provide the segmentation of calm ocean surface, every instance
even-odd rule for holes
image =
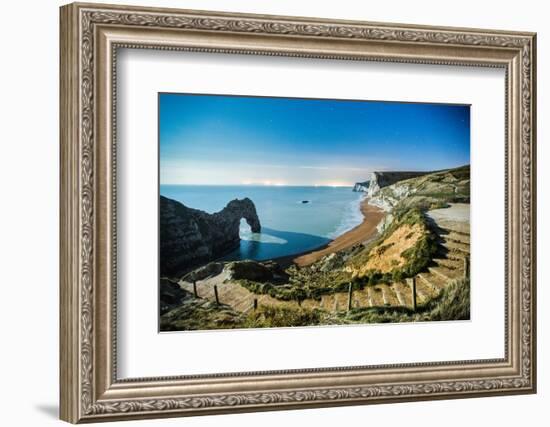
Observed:
[[[262,233],[252,233],[244,220],[241,221],[241,243],[240,248],[226,257],[227,260],[248,259],[263,260],[296,254],[319,247],[361,223],[363,217],[359,209],[362,193],[352,192],[352,187],[301,187],[279,186],[212,186],[160,185],[160,195],[179,201],[188,207],[212,213],[222,210],[231,199],[249,197],[255,204],[262,227]],[[301,202],[308,199],[307,205]]]

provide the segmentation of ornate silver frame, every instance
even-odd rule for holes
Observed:
[[[61,32],[60,133],[61,137],[60,346],[61,418],[72,423],[297,408],[528,393],[536,392],[536,292],[535,80],[535,33],[433,27],[317,19],[88,4],[73,4],[61,7]],[[263,372],[168,378],[116,379],[116,265],[115,152],[116,52],[118,47],[161,49],[339,59],[501,67],[506,70],[506,177],[506,332],[504,359]]]

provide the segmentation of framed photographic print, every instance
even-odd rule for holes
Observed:
[[[460,105],[324,99],[312,99],[161,93],[159,97],[160,191],[159,223],[160,331],[280,327],[470,319],[469,276],[470,242],[470,106]]]
[[[527,33],[87,4],[71,4],[61,8],[61,419],[82,422],[528,393],[536,391],[535,278],[536,193],[535,178],[535,34]]]

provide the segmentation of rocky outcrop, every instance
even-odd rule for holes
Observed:
[[[417,189],[412,184],[408,182],[399,182],[383,188],[369,198],[369,204],[376,206],[389,213],[399,202],[415,193]]]
[[[160,201],[160,276],[175,276],[183,274],[200,265],[218,258],[239,247],[240,239],[239,234],[240,222],[243,217],[251,227],[252,232],[260,232],[261,227],[254,203],[249,198],[231,200],[223,210],[213,214],[190,208],[174,200],[161,196]]]
[[[368,197],[371,197],[375,195],[383,188],[394,184],[397,182],[429,174],[430,172],[397,171],[396,171],[392,172],[372,172],[369,180],[363,182],[359,182],[355,184],[353,191],[357,191],[366,192]]]
[[[234,280],[248,280],[260,282],[265,282],[271,280],[273,277],[271,270],[266,266],[258,262],[251,260],[246,260],[242,261],[230,263],[226,268],[229,272],[229,277]]]
[[[196,281],[203,280],[219,275],[223,271],[224,267],[224,262],[211,262],[197,269],[192,271],[184,276],[182,280],[190,283]]]
[[[175,307],[180,306],[185,299],[191,298],[192,294],[183,289],[176,283],[163,277],[160,281],[159,297],[160,311],[161,315],[165,313]]]
[[[369,187],[370,181],[366,181],[362,182],[359,182],[355,184],[352,191],[357,192],[367,192]]]
[[[377,230],[379,234],[382,234],[392,223],[394,219],[394,215],[390,213],[389,212],[377,226]]]
[[[229,278],[235,280],[249,280],[259,282],[270,282],[274,283],[285,282],[288,280],[288,275],[278,263],[273,261],[268,261],[260,262],[252,260],[245,260],[232,262],[226,265],[225,269],[229,274]]]

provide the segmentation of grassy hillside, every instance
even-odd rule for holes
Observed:
[[[256,310],[245,313],[239,313],[224,305],[218,306],[209,301],[198,298],[193,298],[184,305],[165,314],[161,318],[161,331],[208,329],[230,329],[276,327],[330,325],[373,323],[387,323],[425,321],[470,320],[470,286],[469,279],[461,279],[450,283],[438,297],[418,306],[416,312],[406,307],[371,307],[355,308],[349,311],[343,310],[332,312],[316,308],[312,309],[283,306],[278,307],[260,306]]]
[[[429,226],[427,220],[418,208],[410,208],[395,215],[393,221],[375,241],[357,250],[346,260],[344,270],[351,273],[354,281],[365,284],[387,283],[414,276],[428,265],[437,250],[436,237],[433,230]]]
[[[373,323],[396,323],[418,321],[435,321],[466,320],[470,320],[470,283],[469,279],[461,279],[452,282],[444,289],[438,297],[418,306],[416,312],[407,307],[374,307],[356,308],[349,311],[344,311],[338,312],[331,316],[331,320],[324,320],[336,324]]]

